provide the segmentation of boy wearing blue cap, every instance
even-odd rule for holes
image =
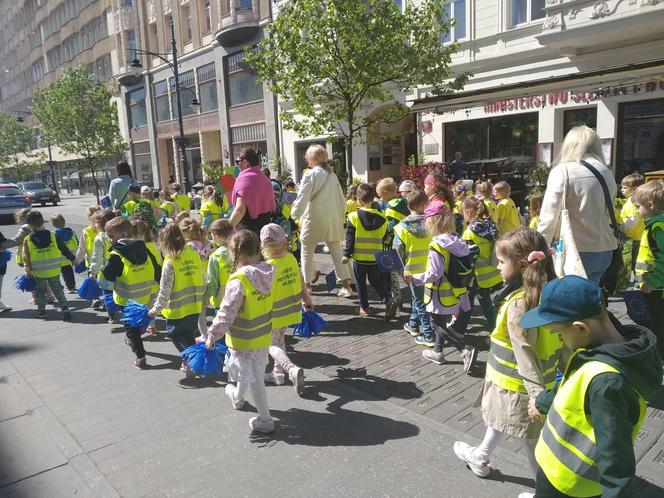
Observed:
[[[565,369],[562,381],[551,391],[542,392],[529,409],[532,418],[547,414],[546,421],[535,450],[535,455],[539,468],[535,494],[521,493],[519,498],[579,497],[610,497],[615,498],[632,496],[631,486],[635,471],[633,444],[645,415],[646,403],[662,383],[662,362],[657,350],[657,338],[647,329],[637,325],[624,326],[611,317],[601,303],[601,290],[596,284],[582,277],[571,275],[552,281],[544,287],[539,306],[524,315],[520,323],[523,328],[547,326],[561,335],[562,339],[574,352]]]

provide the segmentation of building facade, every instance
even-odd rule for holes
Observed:
[[[474,74],[463,91],[441,98],[430,98],[428,88],[421,88],[409,95],[399,96],[413,109],[413,118],[395,126],[392,132],[401,131],[400,138],[388,143],[370,135],[367,145],[357,146],[354,151],[356,175],[372,181],[399,173],[397,164],[404,164],[414,147],[427,161],[450,162],[458,150],[473,172],[496,170],[526,173],[537,161],[554,162],[566,132],[576,124],[586,124],[596,129],[603,142],[606,159],[619,177],[630,172],[664,168],[664,1],[646,0],[451,0],[446,9],[457,24],[440,42],[458,41],[460,47],[453,60],[453,69]],[[303,145],[323,137],[300,137],[287,130],[283,130],[283,150],[288,163],[297,167]]]
[[[125,139],[130,143],[132,160],[138,181],[157,186],[167,185],[170,180],[183,183],[183,176],[178,146],[179,130],[176,92],[172,66],[172,26],[177,53],[183,124],[186,139],[187,177],[193,184],[204,179],[203,163],[221,163],[227,166],[233,165],[243,148],[252,147],[260,152],[266,164],[271,154],[277,154],[275,101],[259,82],[257,76],[243,64],[244,50],[260,41],[271,18],[270,0],[140,0],[133,2],[116,2],[113,8],[113,34],[120,57],[117,77],[121,99],[120,123]],[[143,69],[137,71],[131,64],[136,58]],[[200,109],[191,105],[194,100],[200,102]]]

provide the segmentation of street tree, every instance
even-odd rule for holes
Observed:
[[[18,181],[29,179],[39,172],[43,167],[44,156],[32,149],[37,140],[36,130],[23,122],[19,122],[15,116],[7,114],[0,113],[0,165],[1,169],[0,176],[6,176]]]
[[[87,68],[82,65],[76,68],[64,70],[57,81],[37,95],[34,102],[33,114],[40,122],[42,131],[50,142],[59,146],[67,153],[75,155],[82,159],[86,172],[91,175],[95,189],[95,193],[99,202],[99,187],[97,179],[97,173],[104,159],[110,157],[119,158],[128,148],[121,136],[119,130],[116,105],[111,100],[112,94],[105,84],[95,81]]]
[[[291,0],[269,27],[269,36],[246,53],[246,62],[287,107],[280,115],[283,126],[303,136],[323,135],[344,141],[349,185],[352,180],[353,144],[364,139],[368,131],[380,124],[398,122],[408,115],[409,109],[400,102],[398,94],[422,86],[430,87],[436,95],[462,88],[468,78],[468,74],[454,74],[449,65],[458,45],[441,43],[442,35],[449,32],[452,22],[446,14],[444,0],[424,0],[416,5],[408,1],[402,11],[394,0]]]

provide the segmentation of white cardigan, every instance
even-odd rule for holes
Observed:
[[[555,166],[550,172],[540,214],[538,230],[550,244],[559,237],[562,206],[562,195],[565,169],[567,169],[569,182],[567,186],[566,207],[568,211],[576,244],[579,252],[601,252],[615,249],[618,243],[613,234],[602,188],[596,177],[583,165],[576,163],[562,163]],[[606,180],[613,206],[617,190],[613,172],[593,156],[588,156],[583,159],[596,168]]]
[[[301,241],[309,243],[344,241],[344,231],[343,227],[346,202],[338,179],[334,173],[328,173],[323,167],[315,166],[310,172],[305,174],[301,181],[291,215],[293,219],[298,219],[301,230]],[[315,199],[311,202],[311,195],[318,192]],[[325,184],[327,174],[331,175]]]

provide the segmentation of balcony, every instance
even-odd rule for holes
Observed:
[[[657,0],[546,0],[546,18],[542,26],[542,32],[535,37],[541,44],[555,49],[564,55],[581,55],[636,44],[664,40],[664,3]]]
[[[260,11],[259,0],[222,0],[219,25],[219,29],[215,36],[216,39],[221,46],[228,47],[239,45],[257,35],[260,29]]]

